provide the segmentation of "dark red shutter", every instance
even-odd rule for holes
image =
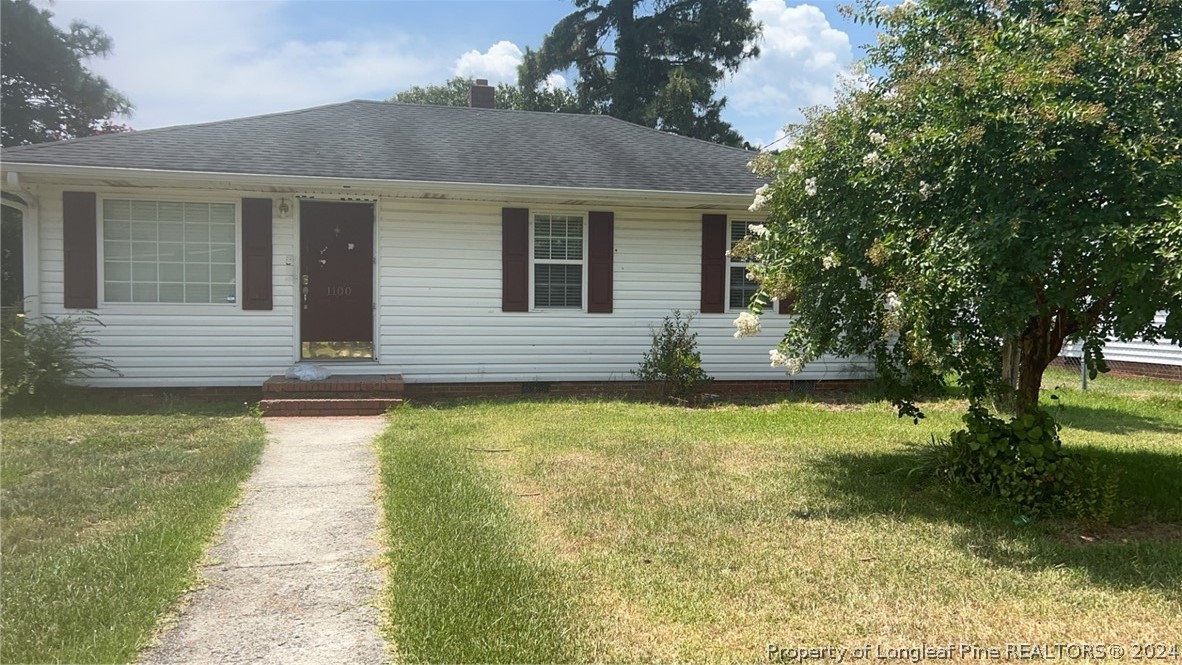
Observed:
[[[780,314],[792,314],[796,300],[796,295],[792,294],[779,300],[778,310]]]
[[[726,215],[704,214],[702,218],[701,298],[701,313],[721,313],[726,311],[726,256],[728,235],[727,230],[727,219]]]
[[[614,212],[590,211],[589,216],[588,239],[588,313],[611,313],[613,309],[614,218]]]
[[[272,261],[272,198],[243,198],[242,206],[242,310],[269,310],[273,309],[272,286],[273,282]]]
[[[529,312],[529,210],[522,208],[502,208],[502,310],[506,312]]]
[[[97,205],[95,193],[65,191],[63,197],[64,293],[64,306],[68,308],[97,309]]]

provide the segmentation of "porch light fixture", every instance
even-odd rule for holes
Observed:
[[[288,217],[291,212],[291,204],[287,198],[280,198],[277,206],[277,210],[279,217],[284,218]]]

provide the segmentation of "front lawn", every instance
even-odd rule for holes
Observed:
[[[909,474],[909,445],[958,427],[963,404],[951,399],[923,405],[928,417],[918,426],[896,418],[888,404],[869,401],[806,401],[693,409],[613,401],[488,402],[398,409],[380,445],[391,555],[390,636],[407,661],[612,660],[767,661],[768,646],[880,645],[899,647],[949,643],[1004,646],[1009,643],[1175,641],[1182,621],[1182,388],[1175,384],[1102,378],[1085,394],[1070,386],[1056,391],[1065,405],[1063,437],[1071,447],[1086,448],[1120,473],[1123,502],[1112,527],[1094,528],[1049,519],[1015,526],[1012,512],[989,501]],[[1074,385],[1071,374],[1051,374],[1048,384]]]
[[[261,453],[266,434],[257,419],[243,416],[241,405],[221,410],[172,404],[170,410],[139,410],[93,403],[82,412],[64,415],[15,415],[6,411],[2,422],[3,452],[0,473],[0,528],[3,532],[0,598],[0,662],[129,662],[150,637],[160,617],[193,582],[197,559]]]

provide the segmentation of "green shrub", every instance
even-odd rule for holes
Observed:
[[[0,327],[0,393],[5,401],[43,399],[59,394],[70,380],[90,376],[95,370],[120,374],[107,360],[85,355],[84,350],[97,344],[89,335],[88,326],[103,324],[92,316],[58,318],[46,316],[36,321],[30,321],[18,316],[5,319]]]
[[[972,406],[963,418],[967,428],[952,432],[948,440],[934,440],[917,453],[917,470],[980,490],[999,499],[1029,517],[1041,515],[1068,515],[1092,521],[1106,522],[1115,507],[1116,484],[1114,476],[1106,472],[1095,460],[1063,451],[1058,425],[1050,414],[1039,409],[1006,421],[992,416],[981,406]]]
[[[697,333],[691,333],[689,329],[693,318],[692,314],[682,317],[680,310],[673,310],[672,314],[665,317],[661,329],[652,328],[652,345],[650,350],[644,353],[638,368],[631,373],[641,381],[660,384],[663,395],[667,398],[687,400],[714,380],[702,370],[700,353],[697,349]]]

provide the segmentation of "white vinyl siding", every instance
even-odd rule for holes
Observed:
[[[237,299],[236,205],[226,203],[164,201],[108,198],[101,202],[103,299],[107,303],[235,303]]]
[[[379,346],[382,365],[402,374],[407,383],[522,381],[627,381],[651,344],[650,330],[675,308],[692,315],[705,370],[719,380],[843,379],[867,375],[865,362],[827,357],[810,363],[802,374],[788,378],[783,369],[769,367],[768,352],[780,339],[787,317],[766,317],[762,334],[741,340],[734,339],[733,314],[699,314],[701,274],[701,211],[614,207],[613,314],[590,314],[574,309],[551,309],[525,314],[501,311],[501,206],[497,204],[391,201],[383,205],[380,217]],[[366,372],[341,365],[332,370]]]
[[[538,308],[583,308],[584,263],[584,218],[580,215],[534,214],[532,226],[532,277],[533,307]]]
[[[1105,360],[1139,363],[1182,366],[1182,347],[1167,339],[1158,340],[1155,344],[1138,339],[1128,342],[1111,340],[1106,343],[1104,349]],[[1079,358],[1082,354],[1082,343],[1067,344],[1060,355],[1071,358]],[[1164,311],[1156,313],[1154,323],[1164,327],[1167,315]]]
[[[650,329],[674,308],[692,314],[705,370],[717,379],[789,380],[782,369],[769,367],[768,353],[783,332],[780,317],[765,318],[763,333],[744,340],[733,339],[733,314],[700,314],[701,211],[597,205],[614,211],[613,314],[588,314],[580,308],[545,308],[526,314],[501,311],[502,202],[464,202],[381,197],[377,205],[376,287],[376,360],[322,363],[336,375],[398,373],[409,383],[525,381],[627,381],[651,342]],[[273,219],[273,310],[246,311],[223,304],[101,303],[95,313],[104,325],[92,331],[98,346],[89,351],[110,361],[124,376],[97,375],[90,384],[110,387],[257,386],[269,376],[283,373],[298,358],[298,225],[295,216]],[[55,316],[73,312],[62,307],[62,235],[60,187],[41,189],[40,266],[43,312]],[[809,364],[794,380],[841,379],[866,375],[864,362],[826,357]],[[222,202],[269,194],[245,189],[204,194],[207,201]],[[160,200],[203,200],[196,193],[174,188],[153,193]],[[586,217],[586,209],[552,207],[551,214]],[[98,190],[101,198],[130,198],[124,190]]]
[[[102,325],[91,328],[92,338],[99,344],[87,352],[106,359],[122,372],[122,378],[98,372],[88,384],[109,387],[259,386],[264,378],[280,373],[294,362],[298,331],[294,326],[294,271],[285,261],[294,255],[294,226],[292,218],[273,221],[273,310],[243,311],[238,304],[215,303],[134,303],[100,302],[94,313]],[[41,205],[40,244],[41,306],[43,315],[60,316],[80,313],[63,307],[63,255],[61,187],[43,188],[38,192]],[[266,196],[270,194],[246,191],[208,193],[197,190],[152,190],[151,199],[232,204],[244,196]],[[100,203],[105,199],[142,197],[144,193],[73,185],[70,190],[90,189],[99,191],[98,234],[101,249],[103,215]],[[99,297],[103,298],[103,282],[99,281]],[[105,266],[99,262],[100,279]]]

